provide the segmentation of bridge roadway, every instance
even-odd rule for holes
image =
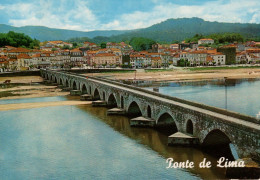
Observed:
[[[124,109],[128,114],[135,113],[138,111],[141,116],[148,117],[155,120],[156,124],[155,127],[163,125],[171,127],[177,131],[190,134],[198,138],[202,146],[219,147],[232,143],[234,146],[240,158],[250,157],[260,162],[260,121],[256,118],[218,108],[165,95],[140,88],[124,84],[111,80],[99,78],[91,77],[86,78],[86,76],[64,72],[45,70],[41,70],[41,75],[45,78],[52,81],[74,89],[80,90],[93,96],[97,96],[108,103],[114,101],[117,107]]]

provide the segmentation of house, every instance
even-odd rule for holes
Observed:
[[[122,64],[122,58],[119,57],[112,53],[98,53],[91,57],[90,62],[91,60],[90,65],[96,67],[112,67],[121,66]]]
[[[147,64],[148,66],[147,60],[145,65],[145,58],[146,56],[142,54],[133,54],[131,55],[130,56],[130,64],[132,68],[142,68],[146,66]]]
[[[97,44],[89,42],[84,42],[83,47],[88,48],[90,50],[97,50],[98,48]]]
[[[190,49],[194,49],[198,47],[198,44],[196,43],[180,43],[179,46],[179,50],[184,50],[188,48]]]
[[[72,66],[76,66],[80,67],[84,66],[82,65],[87,63],[83,61],[83,52],[78,49],[74,49],[70,51],[70,55],[71,61],[70,61]]]
[[[214,40],[209,38],[205,39],[200,39],[198,42],[199,46],[201,44],[214,44]]]
[[[55,66],[56,62],[56,56],[54,52],[50,51],[42,51],[42,52],[32,55],[32,59],[34,66],[36,66],[38,68],[49,68],[53,66]]]
[[[161,57],[162,63],[162,67],[169,67],[170,63],[171,60],[172,62],[172,56],[170,54],[162,53],[160,57]]]
[[[179,49],[179,44],[170,44],[170,49],[177,50]]]
[[[246,64],[248,62],[247,58],[246,51],[242,51],[244,52],[237,52],[236,55],[236,64]]]
[[[11,71],[17,70],[18,61],[17,60],[17,55],[13,55],[11,54],[9,55],[8,56],[8,70]]]
[[[151,61],[153,69],[154,68],[161,68],[162,64],[162,60],[160,56],[158,57],[151,57]]]
[[[220,52],[215,52],[217,53],[212,53],[208,55],[213,59],[213,65],[219,65],[217,66],[224,65],[226,64],[226,55],[224,55],[224,54]]]
[[[187,51],[189,52],[184,52],[180,53],[180,59],[183,59],[188,61],[191,67],[192,66],[196,66],[207,65],[207,52],[205,51]]]
[[[177,66],[177,63],[180,59],[180,54],[178,53],[173,55],[172,56],[172,65]]]
[[[73,46],[73,44],[61,41],[48,41],[45,45],[44,47],[51,48],[55,48],[60,47],[61,48],[65,46],[69,46],[67,47],[72,48]]]
[[[31,55],[32,54],[31,50],[24,48],[19,48],[21,47],[17,48],[13,48],[8,51],[8,55],[16,55],[23,54],[27,54]]]
[[[106,44],[106,48],[110,49],[111,48],[121,49],[121,45],[117,43],[109,42]]]
[[[34,65],[31,57],[27,54],[20,54],[18,55],[17,56],[17,70],[23,71],[24,70],[28,70],[34,66],[32,65]]]
[[[3,55],[0,55],[0,72],[3,72],[7,70],[8,64],[8,57]]]

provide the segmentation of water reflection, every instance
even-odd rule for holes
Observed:
[[[203,178],[209,179],[224,178],[225,176],[225,169],[217,168],[216,163],[218,159],[198,149],[194,148],[175,147],[171,147],[167,146],[167,136],[153,129],[149,128],[136,128],[130,127],[129,122],[129,118],[122,116],[107,116],[106,114],[107,108],[103,108],[99,107],[100,108],[89,106],[77,106],[81,109],[91,114],[107,124],[115,130],[126,136],[131,138],[153,150],[160,154],[160,155],[166,159],[172,157],[176,162],[180,162],[188,160],[195,162],[195,168],[185,170],[195,174],[193,175],[198,175]],[[213,166],[209,169],[198,168],[199,163],[205,158],[210,161],[211,161]]]
[[[166,169],[165,160],[156,152],[113,130],[99,118],[105,118],[105,110],[79,106],[82,110],[74,106],[61,106],[59,107],[52,107],[29,109],[9,111],[1,112],[0,131],[0,179],[195,179],[191,174],[180,169]],[[121,121],[120,117],[116,121],[108,120],[110,125],[117,128],[124,127],[120,132],[129,132],[129,126],[126,125],[128,121]],[[146,133],[138,133],[138,137],[146,136]],[[131,135],[135,137],[137,133],[132,131]]]

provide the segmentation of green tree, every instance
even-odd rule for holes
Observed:
[[[7,32],[9,33],[0,33],[0,46],[5,46],[7,45],[17,47],[23,47],[21,46],[28,48],[32,48],[39,47],[40,42],[38,40],[30,38],[30,37],[22,33],[18,33],[11,31]]]
[[[103,41],[100,45],[100,46],[102,49],[106,48],[106,43],[104,42]]]
[[[79,45],[75,42],[71,43],[73,44],[73,48],[75,48]]]
[[[138,37],[134,37],[136,38],[132,38],[130,41],[130,44],[136,52],[137,51],[141,51],[145,50],[152,49],[152,45],[156,43],[155,41],[147,38]]]

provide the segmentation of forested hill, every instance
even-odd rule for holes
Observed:
[[[213,22],[205,21],[199,18],[181,18],[177,19],[169,19],[160,23],[151,26],[147,28],[125,31],[110,30],[108,31],[95,31],[87,32],[58,29],[49,28],[41,26],[32,26],[16,27],[5,25],[0,25],[0,32],[6,32],[10,31],[21,32],[26,34],[33,38],[39,39],[40,41],[49,40],[67,40],[74,37],[85,37],[92,38],[98,36],[97,40],[102,42],[103,39],[107,41],[116,41],[129,40],[133,37],[142,37],[149,38],[155,40],[159,42],[170,42],[174,40],[183,40],[192,37],[196,34],[203,34],[205,35],[215,33],[232,32],[239,33],[246,37],[260,37],[260,24],[252,24],[230,23]]]
[[[77,37],[87,37],[92,38],[98,36],[107,36],[118,35],[123,33],[130,32],[126,30],[119,31],[121,30],[95,31],[91,31],[87,32],[71,30],[59,29],[50,28],[42,26],[29,26],[17,27],[1,24],[0,25],[0,33],[6,33],[10,31],[12,31],[29,35],[31,38],[35,38],[41,41],[54,40],[66,40],[70,38]]]
[[[160,42],[161,41],[170,42],[174,40],[183,40],[192,37],[196,34],[202,34],[206,35],[216,33],[230,32],[239,33],[246,37],[260,37],[260,24],[253,24],[229,23],[213,22],[205,21],[199,18],[181,18],[179,19],[169,19],[160,23],[151,26],[147,28],[133,31],[112,37],[112,40],[116,41],[120,41],[122,39],[130,39],[133,37],[143,37],[152,39]]]

